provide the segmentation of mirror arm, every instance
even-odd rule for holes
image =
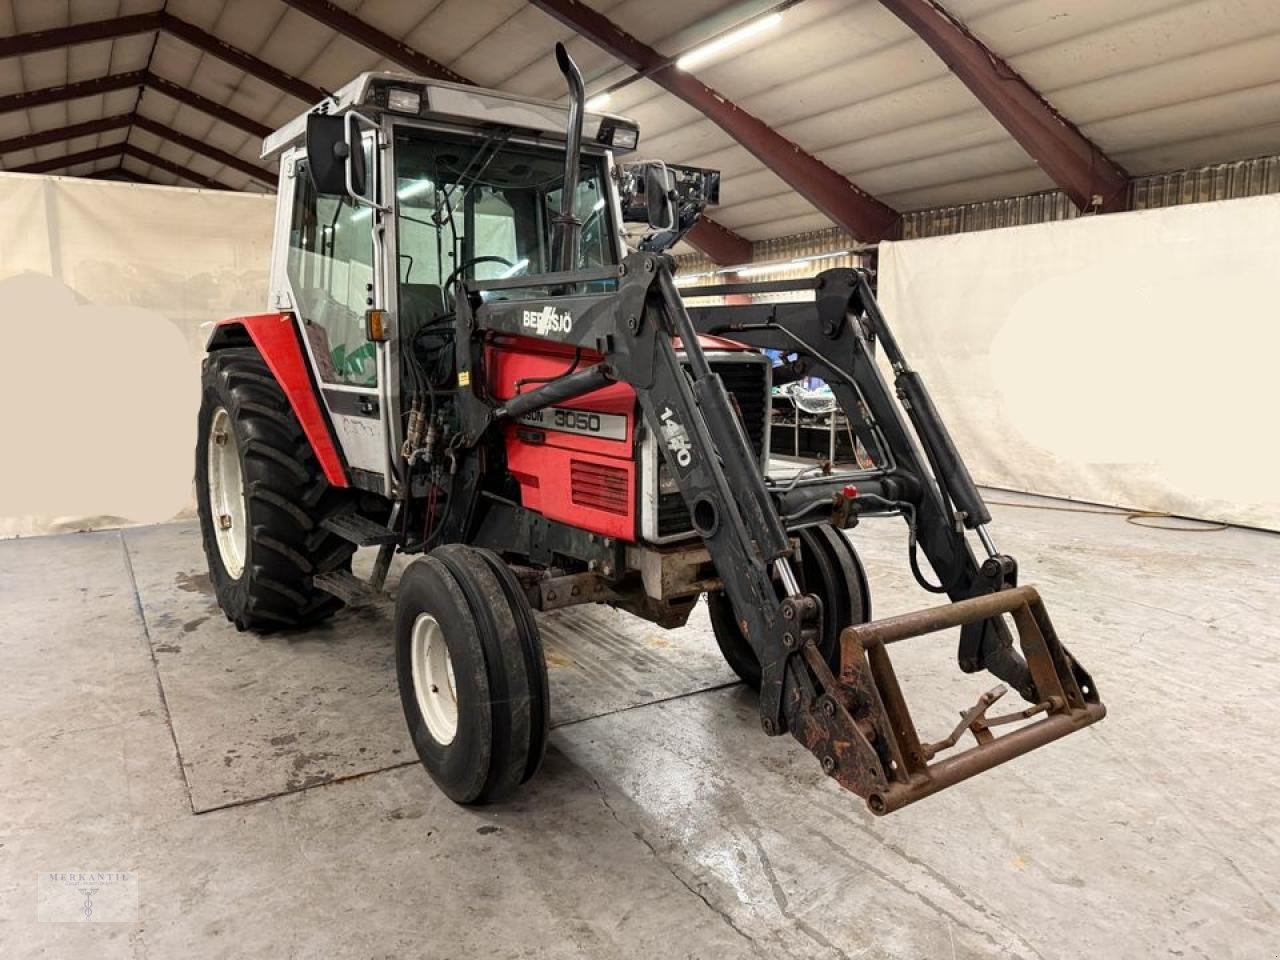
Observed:
[[[392,207],[388,204],[381,204],[358,193],[354,190],[353,173],[354,161],[350,155],[344,165],[347,193],[350,199],[357,204],[367,206],[379,213],[391,213]],[[377,164],[376,149],[379,145],[379,125],[371,119],[353,109],[345,116],[353,118],[370,129],[374,134],[374,158],[365,174],[370,184],[376,182],[375,172]],[[348,139],[348,151],[362,149],[362,144],[358,143],[353,144]]]

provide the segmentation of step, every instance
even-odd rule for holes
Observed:
[[[343,539],[362,547],[379,546],[398,542],[398,537],[395,532],[376,522],[355,512],[346,512],[326,518],[320,525]]]
[[[340,599],[349,607],[364,607],[383,599],[383,595],[373,590],[367,582],[358,578],[348,571],[334,571],[313,576],[313,586]]]

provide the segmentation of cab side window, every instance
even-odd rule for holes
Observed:
[[[317,363],[319,377],[323,382],[357,386],[377,386],[375,345],[367,340],[364,320],[373,281],[371,211],[368,206],[357,206],[346,197],[318,196],[304,162],[298,162],[288,257],[288,274],[303,325]]]

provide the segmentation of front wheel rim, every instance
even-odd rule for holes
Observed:
[[[228,575],[233,579],[239,579],[244,570],[247,539],[247,530],[243,478],[238,444],[230,416],[225,408],[220,407],[214,412],[210,425],[207,448],[208,470],[208,492],[212,525],[221,561]]]
[[[411,634],[411,666],[413,685],[419,711],[432,738],[442,746],[450,745],[456,736],[458,724],[458,708],[456,682],[451,659],[439,622],[430,614],[420,613],[415,620]]]

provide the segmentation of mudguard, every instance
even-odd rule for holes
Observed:
[[[286,312],[225,319],[217,323],[206,345],[208,351],[228,347],[245,345],[245,336],[256,347],[285,394],[309,442],[327,481],[334,487],[347,488],[349,484],[342,458],[335,443],[324,411],[320,405],[296,329],[293,316]]]

